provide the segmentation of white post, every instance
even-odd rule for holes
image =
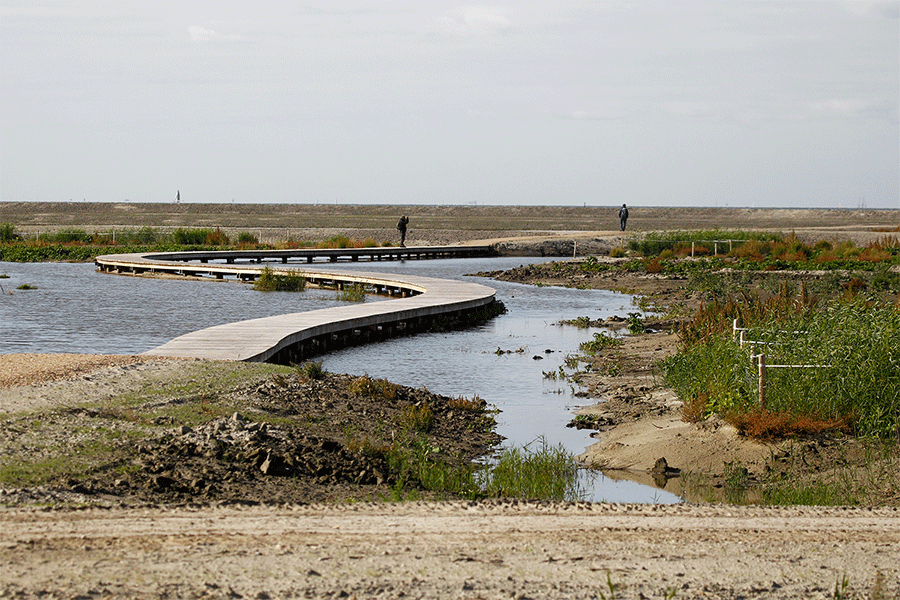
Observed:
[[[759,401],[761,410],[766,410],[766,355],[762,353],[758,355],[759,375]]]
[[[692,242],[691,257],[694,257],[695,249],[695,243],[693,240]]]

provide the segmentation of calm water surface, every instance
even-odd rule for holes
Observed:
[[[562,320],[585,316],[600,318],[635,311],[630,296],[607,291],[528,286],[497,281],[469,275],[479,271],[506,269],[551,259],[523,258],[497,258],[363,263],[341,263],[333,268],[409,274],[477,282],[492,287],[509,310],[508,314],[467,330],[392,339],[368,346],[349,348],[319,357],[327,371],[369,375],[447,395],[471,397],[476,394],[499,408],[498,431],[510,444],[527,445],[543,440],[578,454],[593,442],[586,431],[566,428],[574,410],[590,400],[576,398],[568,383],[546,379],[543,373],[558,370],[567,354],[577,353],[578,346],[595,332],[557,324]],[[92,264],[0,263],[0,273],[10,277],[0,280],[0,353],[25,352],[72,352],[118,354],[140,353],[187,332],[228,322],[339,305],[334,292],[310,289],[302,294],[254,291],[249,285],[232,282],[206,282],[135,278],[97,273]],[[589,499],[622,502],[679,502],[680,498],[662,490],[585,473],[583,480]],[[33,290],[16,290],[23,283],[37,287]]]

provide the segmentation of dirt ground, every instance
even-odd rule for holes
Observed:
[[[672,506],[497,501],[409,503],[370,502],[297,504],[284,497],[276,504],[190,503],[189,496],[158,498],[162,505],[120,506],[113,502],[96,502],[98,489],[72,488],[57,501],[85,507],[58,509],[52,497],[40,495],[41,503],[24,500],[9,489],[0,500],[0,597],[20,598],[399,598],[900,598],[900,513],[895,505],[878,508],[775,508],[689,503]],[[660,485],[648,470],[663,456],[670,467],[715,471],[724,461],[738,459],[749,466],[778,455],[772,448],[750,448],[722,422],[699,427],[680,422],[678,398],[660,384],[652,363],[671,351],[674,338],[667,323],[655,323],[656,332],[629,337],[624,351],[630,366],[619,376],[596,375],[585,382],[587,397],[605,400],[582,412],[596,416],[598,443],[583,458]],[[186,369],[185,363],[128,357],[10,357],[0,357],[0,406],[15,418],[53,406],[71,411],[128,380],[134,385]],[[575,249],[601,252],[622,242],[618,231],[541,228],[538,238],[530,227],[489,228],[480,222],[464,233],[410,241],[444,243],[492,237],[511,252],[565,255]],[[799,235],[865,239],[884,234],[876,230],[897,222],[898,211],[848,211],[833,222],[815,212],[790,217],[821,221]],[[654,289],[662,297],[679,298],[678,281],[575,281],[576,286],[604,286],[635,291]],[[706,227],[725,213],[696,212],[677,221],[663,210],[664,229]],[[790,225],[783,212],[775,221],[736,226],[777,228]],[[541,280],[538,273],[518,274],[519,280],[569,285],[574,282]],[[22,441],[7,423],[3,438]],[[664,477],[666,490],[681,479]],[[540,214],[541,226],[555,216]],[[756,211],[744,218],[763,219]],[[517,212],[508,218],[527,219]]]

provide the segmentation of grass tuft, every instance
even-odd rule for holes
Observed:
[[[302,276],[288,273],[284,274],[273,271],[270,267],[266,266],[261,272],[254,284],[254,289],[260,291],[304,291],[306,287],[306,279]]]

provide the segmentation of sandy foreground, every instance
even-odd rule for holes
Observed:
[[[768,598],[897,597],[900,559],[900,513],[896,509],[740,508],[725,506],[677,506],[454,502],[429,504],[366,504],[334,506],[0,512],[0,597],[269,598],[320,597],[347,598]]]
[[[0,598],[719,598],[900,598],[900,510],[893,508],[771,508],[718,505],[633,505],[491,501],[483,502],[271,506],[52,509],[0,507]],[[9,362],[0,372],[6,400],[21,402],[5,410],[30,410],[49,396],[36,390],[64,387],[66,378],[129,365],[135,357],[29,356],[16,373]],[[614,433],[634,441],[638,435],[653,435],[645,425],[641,433],[623,427]],[[164,362],[140,369],[177,368],[177,364]],[[11,395],[9,389],[31,390]]]

